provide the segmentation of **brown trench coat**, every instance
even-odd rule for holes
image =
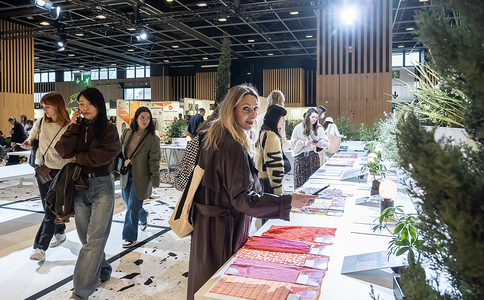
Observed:
[[[195,195],[193,214],[194,229],[192,233],[190,254],[188,284],[188,299],[193,300],[195,292],[246,242],[252,217],[289,220],[291,205],[291,195],[283,195],[261,194],[261,189],[257,175],[257,171],[252,160],[239,144],[227,132],[222,138],[218,145],[219,150],[211,149],[201,149],[199,164],[205,171],[202,182]]]

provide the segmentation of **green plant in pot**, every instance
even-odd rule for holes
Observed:
[[[389,207],[383,210],[378,220],[378,224],[372,228],[373,231],[382,230],[386,230],[393,236],[389,243],[388,250],[388,255],[400,256],[406,254],[407,254],[408,265],[413,265],[420,264],[421,259],[421,255],[424,250],[424,240],[420,237],[418,228],[420,220],[417,215],[408,214],[404,212],[403,207],[401,205],[394,207]],[[387,226],[388,220],[396,220],[396,222],[393,231]]]
[[[182,119],[179,119],[166,128],[166,133],[168,137],[168,141],[166,142],[171,143],[174,137],[175,138],[185,137],[185,133],[187,132],[187,126],[186,122]]]
[[[362,173],[366,173],[368,170],[372,176],[373,175],[372,187],[371,191],[371,195],[375,195],[379,193],[378,192],[380,181],[376,179],[376,175],[380,175],[381,178],[385,178],[385,173],[387,170],[386,166],[384,165],[378,160],[379,152],[375,153],[370,153],[368,156],[368,162],[362,166],[361,171]]]

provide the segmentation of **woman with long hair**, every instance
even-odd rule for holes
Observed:
[[[291,139],[291,143],[293,147],[292,152],[294,159],[294,188],[295,190],[304,184],[314,172],[318,170],[320,166],[320,160],[318,152],[329,147],[329,140],[325,134],[323,127],[318,122],[320,116],[319,111],[315,108],[309,108],[305,115],[304,120],[294,128]]]
[[[282,146],[282,138],[279,132],[285,123],[285,116],[288,112],[280,105],[276,104],[268,107],[267,111],[265,115],[259,136],[256,146],[255,164],[260,173],[258,174],[261,184],[264,193],[269,193],[278,195],[283,194],[283,184],[282,184],[284,173],[284,156]]]
[[[160,182],[160,175],[159,168],[161,156],[160,141],[159,137],[155,135],[155,126],[153,122],[151,111],[146,107],[141,107],[136,110],[133,122],[130,124],[130,128],[125,130],[122,134],[121,138],[122,150],[124,157],[130,160],[128,173],[120,176],[120,184],[122,189],[122,196],[127,208],[122,235],[124,240],[123,248],[128,248],[132,246],[136,243],[138,235],[138,222],[140,222],[140,228],[143,232],[147,227],[147,213],[143,207],[143,200],[151,196],[152,189],[158,187]]]
[[[188,289],[188,299],[192,300],[196,291],[244,244],[248,237],[248,232],[252,217],[289,220],[291,205],[295,207],[301,207],[308,204],[315,196],[301,194],[283,195],[262,194],[256,169],[251,157],[253,152],[248,133],[253,128],[259,107],[259,98],[257,92],[251,85],[242,84],[231,88],[220,105],[219,117],[212,124],[203,140],[198,165],[205,171],[200,185],[194,197],[194,205],[192,210],[194,230],[192,235],[189,266]]]
[[[55,147],[61,156],[83,167],[81,176],[87,187],[83,187],[74,191],[74,206],[76,227],[82,246],[80,250],[74,271],[73,280],[74,288],[70,299],[87,299],[93,293],[96,288],[98,280],[106,281],[111,278],[112,268],[106,260],[104,250],[111,227],[114,205],[114,184],[111,172],[114,159],[121,150],[119,136],[115,125],[110,123],[107,119],[105,101],[101,92],[95,88],[87,88],[79,93],[77,99],[79,103],[79,108],[71,117],[71,124]]]
[[[44,116],[35,122],[30,132],[29,138],[23,142],[24,145],[31,146],[33,141],[37,139],[39,144],[35,157],[35,166],[46,166],[50,171],[44,176],[40,174],[36,175],[41,200],[44,210],[44,216],[34,240],[33,251],[30,257],[31,260],[45,261],[45,251],[50,247],[56,247],[61,245],[66,239],[65,224],[54,224],[56,218],[54,214],[50,209],[46,209],[46,205],[45,198],[52,180],[63,166],[69,162],[68,158],[63,160],[54,147],[68,127],[70,121],[65,101],[61,94],[54,91],[43,96],[40,102],[43,108]]]

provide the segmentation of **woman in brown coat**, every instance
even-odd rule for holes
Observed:
[[[258,113],[259,101],[258,95],[254,88],[248,85],[239,85],[230,89],[224,100],[220,105],[220,113],[219,118],[215,120],[204,139],[198,163],[201,168],[205,170],[201,184],[195,195],[193,214],[194,229],[191,242],[188,283],[188,300],[193,299],[196,292],[247,240],[251,217],[289,220],[291,206],[300,207],[308,204],[315,196],[301,194],[283,195],[262,194],[256,170],[251,156],[252,152],[251,144],[247,134],[252,128]]]

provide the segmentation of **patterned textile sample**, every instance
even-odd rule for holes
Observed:
[[[311,267],[319,269],[327,269],[328,267],[329,257],[325,256],[319,256],[306,254],[294,253],[274,252],[265,250],[251,249],[245,247],[241,247],[235,254],[235,257],[245,258],[271,262],[291,265]]]
[[[272,225],[267,231],[262,234],[263,237],[270,237],[274,238],[294,241],[307,242],[315,242],[317,236],[321,236],[330,235],[335,236],[336,229],[334,228],[317,227],[305,226],[276,226]]]
[[[241,258],[237,258],[226,271],[224,274],[259,279],[295,283],[319,287],[322,283],[326,270],[321,270],[299,266],[287,265],[257,260]]]
[[[266,250],[278,252],[303,253],[310,253],[311,249],[311,244],[307,243],[285,240],[274,238],[269,237],[253,236],[247,241],[244,247],[253,249]]]
[[[294,294],[299,295],[299,300],[314,300],[318,298],[319,292],[319,287],[307,286],[296,284],[257,279],[228,275],[223,275],[219,281],[213,286],[210,292],[248,299],[258,300],[262,299],[267,300],[285,300],[289,295]]]

